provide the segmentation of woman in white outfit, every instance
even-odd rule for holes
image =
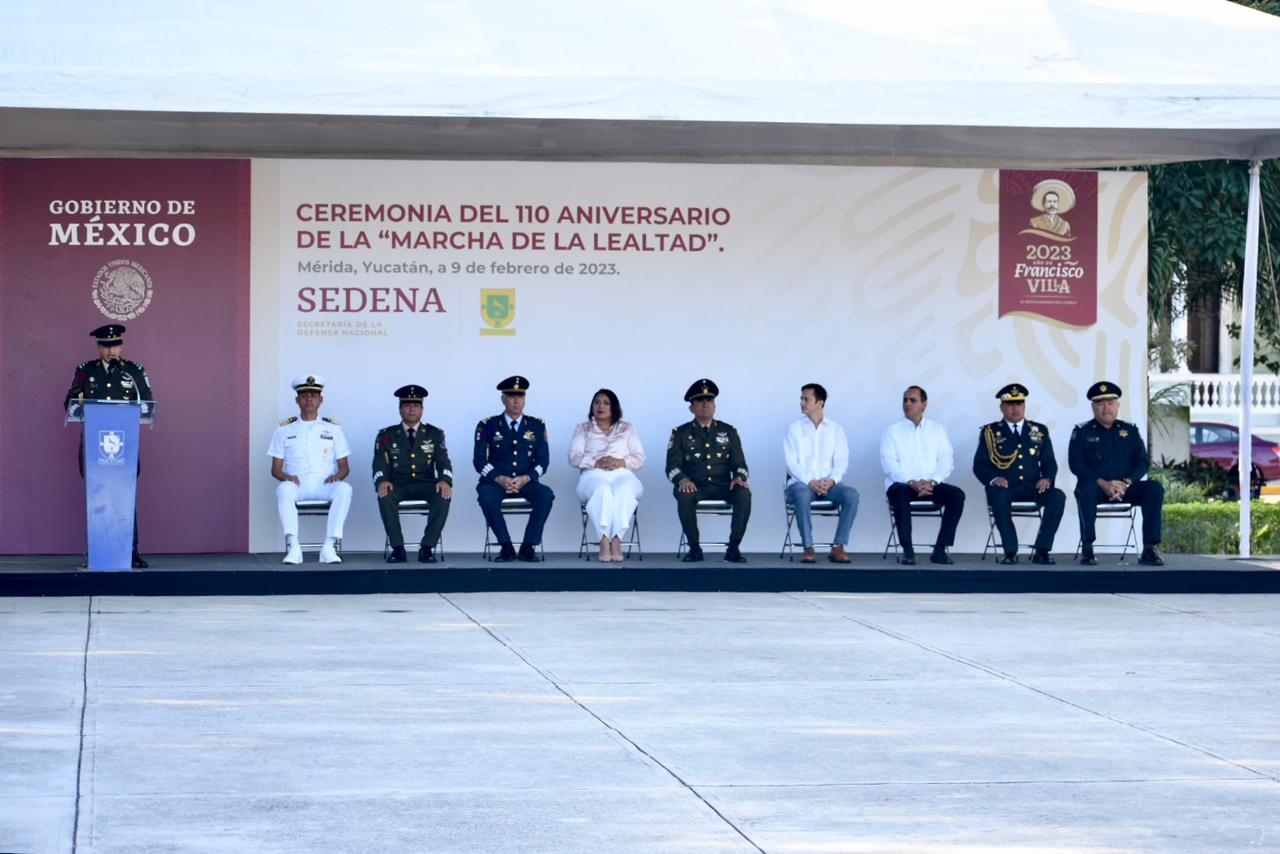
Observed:
[[[600,537],[599,560],[603,562],[624,560],[621,540],[630,524],[639,499],[643,494],[643,486],[635,474],[645,462],[645,454],[634,425],[622,419],[622,409],[616,394],[608,389],[601,389],[594,395],[588,421],[577,426],[570,445],[569,462],[581,472],[576,495],[584,503],[591,528]]]

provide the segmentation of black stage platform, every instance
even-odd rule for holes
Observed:
[[[380,553],[346,553],[342,565],[319,565],[311,553],[300,567],[281,565],[282,554],[148,555],[149,569],[124,572],[91,572],[78,568],[78,556],[0,556],[0,596],[227,595],[434,593],[505,591],[692,591],[781,592],[785,591],[987,593],[1280,593],[1280,559],[1269,557],[1246,560],[1219,556],[1166,555],[1165,567],[1142,567],[1131,554],[1123,564],[1116,555],[1098,555],[1099,567],[1082,567],[1065,554],[1051,567],[1034,566],[1027,559],[1015,566],[1002,566],[976,555],[954,555],[954,566],[936,566],[925,560],[911,568],[876,554],[855,554],[851,565],[841,567],[825,561],[807,566],[771,555],[750,554],[748,564],[729,564],[712,555],[701,564],[682,564],[670,552],[605,564],[567,554],[548,554],[545,562],[494,564],[475,554],[451,555],[444,562],[427,566],[412,561],[407,564],[386,565]]]

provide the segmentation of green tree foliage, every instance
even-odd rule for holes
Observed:
[[[1151,342],[1159,349],[1161,368],[1169,369],[1173,354],[1168,335],[1177,293],[1183,296],[1186,310],[1219,303],[1225,298],[1238,299],[1242,293],[1249,176],[1249,163],[1240,161],[1204,161],[1151,167],[1149,171],[1149,315],[1152,323]],[[1261,173],[1262,227],[1258,265],[1257,320],[1255,333],[1260,342],[1258,363],[1280,372],[1280,363],[1265,353],[1280,354],[1280,295],[1277,291],[1276,265],[1280,263],[1280,161],[1265,161]],[[1274,15],[1280,15],[1280,0],[1235,0],[1241,4]]]
[[[1151,167],[1149,171],[1149,305],[1153,326],[1153,341],[1166,340],[1174,303],[1174,293],[1181,292],[1187,310],[1218,303],[1226,297],[1238,300],[1242,292],[1249,177],[1247,161],[1203,161]],[[1280,296],[1276,292],[1275,261],[1280,258],[1280,215],[1280,161],[1264,161],[1261,177],[1263,224],[1260,245],[1257,326],[1256,333],[1274,352],[1280,352]]]

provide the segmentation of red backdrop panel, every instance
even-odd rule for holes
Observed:
[[[78,554],[85,545],[84,492],[75,461],[80,429],[62,426],[61,404],[77,363],[97,356],[91,330],[128,313],[124,356],[145,365],[160,409],[155,429],[143,428],[139,490],[140,546],[147,553],[241,552],[247,550],[249,310],[249,161],[75,160],[0,160],[0,448],[0,554]],[[99,273],[121,262],[133,272],[120,278]]]

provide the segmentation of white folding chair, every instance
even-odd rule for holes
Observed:
[[[909,503],[909,511],[913,520],[920,518],[937,518],[940,525],[943,514],[943,508],[941,504],[931,500],[914,500]],[[891,548],[894,552],[896,558],[900,557],[901,545],[898,539],[893,509],[886,496],[886,504],[889,510],[889,534],[882,559],[886,559]],[[913,542],[913,547],[918,544]],[[913,536],[915,530],[913,524]]]
[[[295,502],[295,506],[299,519],[299,546],[303,551],[310,550],[320,551],[324,544],[324,531],[322,530],[319,540],[309,542],[302,540],[302,519],[313,517],[324,519],[327,526],[327,517],[331,507],[331,502],[326,500],[300,500]],[[341,540],[335,539],[334,547],[336,552],[341,554],[342,550]]]
[[[703,499],[698,501],[695,507],[695,515],[699,520],[699,532],[703,531],[702,518],[707,517],[732,517],[733,507],[728,501],[720,500]],[[676,557],[681,558],[688,549],[687,537],[682,529]],[[721,541],[711,541],[702,539],[699,547],[727,548],[729,544],[727,540]]]
[[[403,533],[403,521],[405,517],[421,517],[425,528],[429,523],[430,514],[428,501],[420,499],[398,501],[397,512],[401,520],[401,527]],[[443,534],[434,548],[436,558],[442,560],[444,556],[443,541]],[[391,553],[391,544],[389,538],[384,538],[384,551],[383,555],[384,561]],[[406,543],[411,540],[406,536]],[[417,539],[420,543],[421,536]]]
[[[630,524],[627,530],[626,536],[621,539],[621,544],[625,551],[625,556],[629,558],[634,550],[639,561],[643,560],[638,524],[638,507],[633,512]],[[590,561],[589,547],[590,543],[587,532],[589,521],[585,503],[580,505],[582,520],[582,532],[578,557]]]
[[[1042,519],[1043,509],[1040,505],[1033,501],[1013,501],[1011,505],[1011,515],[1015,520],[1019,518],[1031,518]],[[984,561],[988,554],[1002,547],[997,538],[998,534],[994,513],[988,504],[989,533],[982,557]],[[1033,537],[1027,546],[1029,552],[1034,553]]]
[[[1100,543],[1096,541],[1093,545],[1095,553],[1115,553],[1114,549],[1120,549],[1120,560],[1123,561],[1131,549],[1136,554],[1138,550],[1136,527],[1137,506],[1126,502],[1100,503],[1097,507],[1095,527],[1096,532],[1096,523],[1105,520],[1127,520],[1128,524],[1124,543]],[[1082,538],[1077,543],[1075,558],[1079,558],[1083,544]]]
[[[531,515],[533,507],[528,499],[516,496],[505,498],[501,501],[500,511],[504,517],[522,516],[527,517]],[[491,560],[491,549],[499,544],[493,537],[493,533],[486,520],[483,555],[486,560]],[[538,546],[539,555],[545,559],[545,551],[541,542]]]

